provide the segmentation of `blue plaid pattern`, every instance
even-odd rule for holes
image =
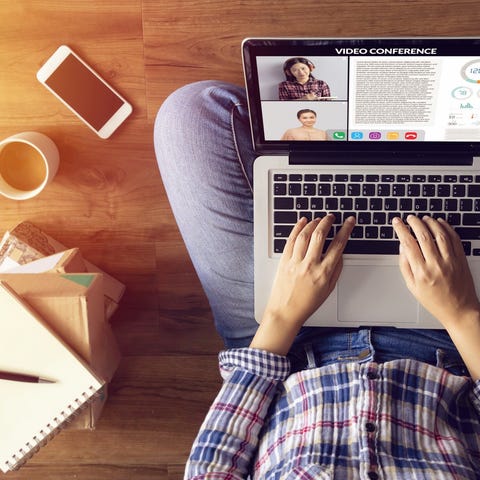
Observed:
[[[289,376],[287,358],[262,351],[247,348],[224,351],[220,355],[220,366],[224,383],[203,424],[193,446],[185,475],[189,479],[245,479],[249,477],[263,479],[436,479],[480,479],[480,381],[474,383],[470,378],[452,375],[445,370],[418,361],[403,359],[380,364],[373,362],[355,363],[340,363],[302,371]]]

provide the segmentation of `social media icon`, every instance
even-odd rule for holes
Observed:
[[[360,131],[353,131],[351,134],[351,139],[354,140],[359,140],[363,139],[363,133]]]
[[[405,133],[404,138],[407,140],[416,140],[418,136],[417,132],[414,132],[410,131]]]
[[[338,140],[345,140],[346,138],[346,133],[343,131],[335,131],[333,134],[333,139]]]
[[[372,140],[377,140],[381,139],[381,132],[375,131],[369,133],[369,139]]]
[[[398,140],[400,136],[399,132],[387,132],[387,140]]]

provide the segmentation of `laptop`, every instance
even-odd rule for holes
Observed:
[[[406,288],[398,266],[398,243],[390,221],[395,216],[406,218],[408,214],[442,216],[456,229],[461,238],[477,287],[480,271],[480,38],[428,38],[322,39],[248,38],[243,41],[242,50],[253,143],[258,156],[254,164],[254,251],[255,317],[260,321],[267,302],[278,263],[287,238],[296,221],[302,216],[312,219],[332,211],[337,219],[329,239],[349,215],[354,214],[358,222],[344,252],[344,266],[336,288],[327,300],[305,324],[311,326],[357,327],[362,326],[393,326],[403,328],[442,328],[441,324],[422,308]]]

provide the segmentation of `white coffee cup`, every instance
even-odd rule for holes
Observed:
[[[29,131],[16,134],[0,141],[0,194],[10,199],[21,200],[29,199],[39,194],[53,179],[58,169],[59,161],[59,152],[54,142],[44,134]]]

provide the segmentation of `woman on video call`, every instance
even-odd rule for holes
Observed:
[[[395,480],[399,479],[458,480],[480,480],[480,306],[460,238],[445,220],[410,215],[408,219],[394,218],[393,226],[400,242],[399,269],[412,295],[441,322],[443,330],[398,329],[391,327],[329,328],[303,327],[304,322],[330,295],[342,270],[342,255],[356,221],[349,216],[323,255],[323,245],[335,219],[331,214],[310,222],[300,219],[288,238],[260,326],[254,318],[253,253],[253,165],[256,155],[252,147],[245,89],[224,82],[205,81],[183,87],[165,100],[156,119],[154,137],[159,169],[177,222],[210,304],[216,327],[227,348],[218,355],[223,384],[204,421],[193,445],[184,478],[197,480],[286,479]]]
[[[301,122],[301,127],[293,128],[286,131],[281,138],[282,141],[310,141],[312,140],[319,141],[327,140],[327,135],[325,131],[314,127],[317,120],[317,116],[315,111],[308,109],[303,109],[297,112],[297,119]]]
[[[322,80],[318,80],[311,74],[315,67],[311,61],[303,57],[293,57],[284,62],[283,69],[286,80],[279,84],[278,90],[279,92],[279,100],[325,100],[330,99],[330,89],[327,83]]]

